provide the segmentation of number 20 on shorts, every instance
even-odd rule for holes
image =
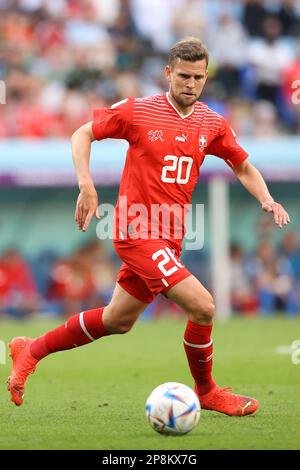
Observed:
[[[164,248],[166,249],[161,249],[155,252],[152,256],[152,260],[155,261],[159,258],[162,257],[161,261],[159,261],[158,266],[158,267],[165,277],[167,277],[171,275],[179,269],[177,268],[184,268],[184,266],[178,261],[173,253],[169,247]],[[172,260],[175,264],[176,265],[170,268],[171,269],[167,269],[166,270],[165,265],[169,263]]]

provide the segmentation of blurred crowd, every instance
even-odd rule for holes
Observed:
[[[113,254],[109,253],[105,244],[98,240],[91,240],[87,244],[73,252],[71,256],[62,258],[56,253],[49,251],[42,252],[36,259],[29,262],[14,248],[0,254],[0,315],[11,315],[21,319],[36,314],[62,315],[68,317],[74,313],[108,304],[114,289],[116,276],[120,266],[120,260]],[[244,315],[268,315],[277,312],[283,312],[288,315],[300,314],[300,244],[294,231],[289,231],[284,236],[281,243],[277,247],[268,240],[261,240],[254,253],[246,253],[242,246],[237,243],[231,244],[231,293],[232,311]],[[211,290],[209,257],[205,250],[185,251],[182,258],[189,270]],[[158,296],[146,310],[143,316],[154,318],[167,314],[176,317],[182,316],[183,312],[177,305],[169,301],[163,296]]]
[[[166,91],[166,84],[163,72],[170,46],[179,39],[192,35],[201,38],[207,46],[211,57],[209,70],[210,76],[202,99],[228,119],[239,135],[258,137],[271,137],[278,134],[300,133],[299,89],[300,65],[300,0],[62,0],[0,0],[0,79],[6,82],[6,106],[0,106],[0,137],[69,137],[76,128],[91,119],[91,110],[96,107],[109,105],[128,96],[145,96]]]
[[[39,312],[69,316],[75,312],[91,308],[108,303],[111,297],[118,268],[118,260],[111,259],[104,245],[97,240],[92,240],[82,247],[76,250],[68,257],[60,257],[58,253],[48,250],[41,253],[33,260],[26,260],[18,250],[10,249],[4,252],[0,258],[0,312],[22,317]]]
[[[270,315],[276,312],[283,312],[288,315],[295,315],[300,313],[300,245],[299,240],[295,232],[287,231],[278,244],[274,243],[268,235],[270,224],[262,221],[262,225],[258,224],[263,233],[257,233],[257,241],[255,249],[251,251],[245,249],[242,242],[232,242],[230,249],[231,306],[234,313],[245,315]],[[210,274],[209,254],[205,250],[185,252],[185,263],[189,269],[208,289],[212,290]]]
[[[232,244],[231,249],[231,271],[232,293],[232,307],[233,311],[248,314],[255,314],[259,312],[266,315],[279,311],[285,312],[289,315],[294,315],[300,312],[300,247],[294,232],[290,232],[284,236],[282,246],[277,251],[272,244],[268,242],[263,242],[258,245],[254,254],[250,256],[246,254],[240,245],[236,244]]]

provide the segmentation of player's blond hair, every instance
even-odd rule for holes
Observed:
[[[207,67],[209,62],[209,56],[208,52],[206,48],[200,39],[193,37],[188,37],[174,44],[170,50],[168,63],[172,68],[179,59],[194,62],[205,59]]]

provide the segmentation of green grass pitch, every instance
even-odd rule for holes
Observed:
[[[259,399],[261,407],[256,415],[242,418],[234,418],[208,411],[202,411],[199,425],[187,436],[163,436],[154,432],[147,423],[145,416],[145,402],[148,395],[158,384],[168,381],[177,381],[192,386],[182,342],[185,322],[165,319],[154,322],[139,321],[129,334],[105,338],[85,347],[52,355],[41,362],[35,374],[28,379],[24,406],[18,408],[10,402],[5,382],[10,368],[10,360],[7,356],[7,365],[0,365],[0,449],[145,449],[149,450],[224,449],[300,449],[300,365],[293,365],[290,354],[278,354],[275,349],[279,346],[287,346],[300,337],[300,317],[293,319],[276,318],[268,319],[244,319],[234,318],[224,323],[216,322],[213,334],[215,348],[214,361],[214,377],[221,386],[233,385],[235,391],[252,395]],[[0,339],[7,342],[15,335],[36,336],[57,325],[52,322],[37,322],[31,323],[0,321]]]

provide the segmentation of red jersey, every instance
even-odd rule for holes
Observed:
[[[248,155],[237,143],[233,131],[223,117],[200,102],[196,102],[192,112],[186,116],[182,116],[168,99],[168,93],[140,99],[129,98],[114,105],[110,108],[95,109],[92,128],[95,139],[100,140],[108,138],[125,139],[130,143],[121,180],[118,200],[115,211],[113,240],[121,240],[132,238],[162,238],[174,240],[181,246],[185,231],[184,225],[186,212],[190,203],[192,194],[198,180],[200,168],[207,153],[215,155],[223,159],[232,168],[246,159]],[[168,220],[167,210],[171,207]]]

